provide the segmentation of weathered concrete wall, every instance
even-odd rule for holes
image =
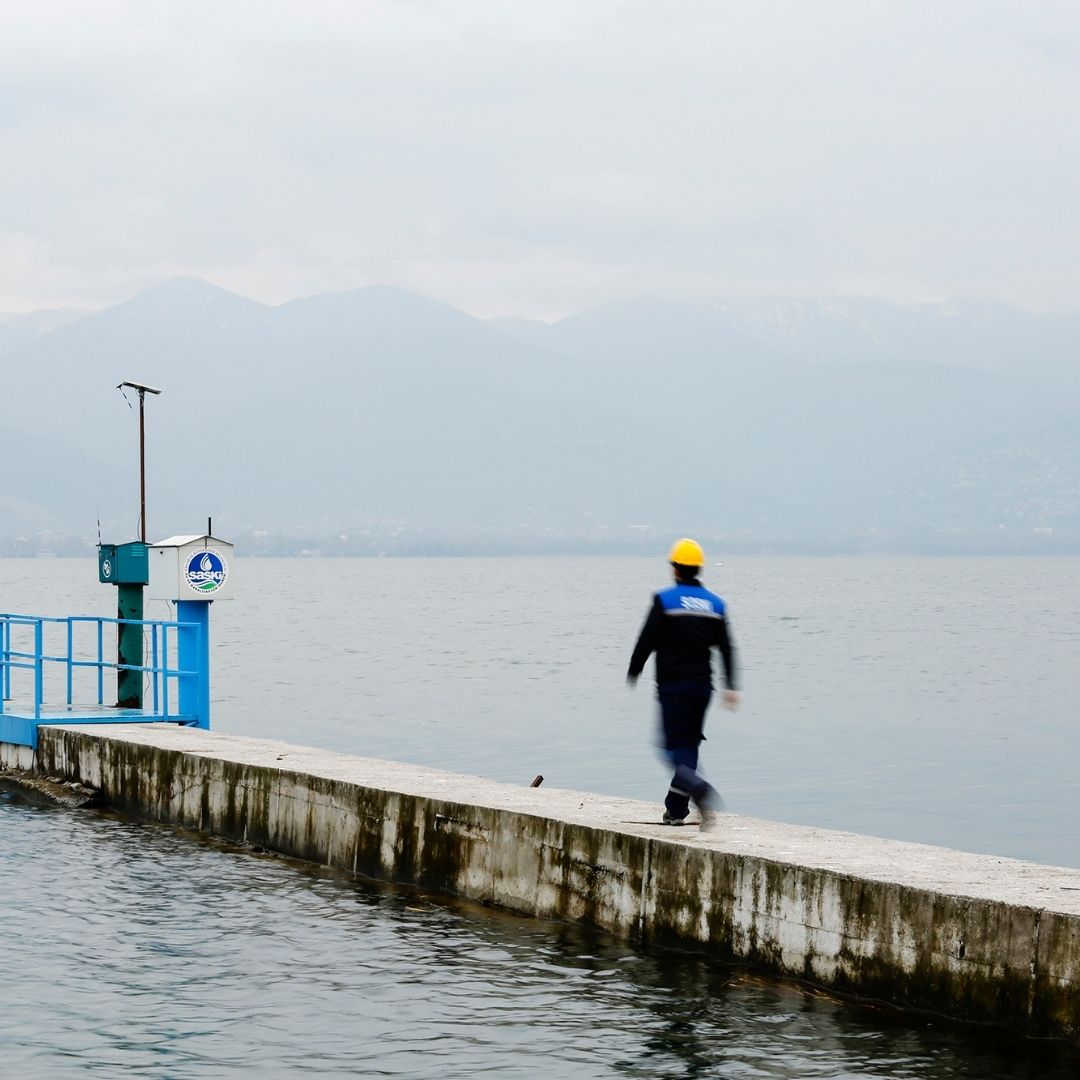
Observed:
[[[724,815],[715,834],[656,825],[656,806],[583,793],[512,786],[410,766],[164,725],[42,729],[37,771],[99,788],[106,802],[135,815],[182,825],[368,876],[429,887],[541,916],[583,920],[635,940],[701,944],[719,958],[744,960],[837,989],[960,1017],[1009,1023],[1029,1033],[1080,1039],[1080,871]],[[13,747],[0,747],[0,762],[26,766]]]

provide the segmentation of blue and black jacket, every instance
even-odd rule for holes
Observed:
[[[711,649],[718,648],[722,659],[725,687],[732,690],[737,688],[734,644],[728,630],[725,602],[695,581],[688,583],[682,582],[656,593],[630,661],[628,676],[635,679],[640,675],[650,655],[656,652],[656,681],[661,688],[678,684],[712,685]]]

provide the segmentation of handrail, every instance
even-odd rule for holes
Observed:
[[[12,674],[21,670],[32,670],[34,674],[34,720],[40,720],[45,702],[45,665],[60,664],[65,666],[66,704],[70,709],[73,703],[75,669],[97,669],[97,706],[104,706],[104,674],[106,670],[140,672],[150,676],[152,706],[143,712],[147,719],[168,719],[184,722],[195,718],[169,711],[170,699],[177,701],[183,699],[179,689],[182,680],[199,678],[200,672],[180,668],[178,655],[176,668],[170,666],[170,629],[176,633],[173,641],[177,650],[181,631],[194,631],[201,635],[204,629],[198,623],[185,621],[124,619],[96,616],[51,617],[16,614],[0,614],[0,716],[4,711],[4,700],[12,699]],[[108,661],[104,657],[104,625],[140,625],[150,632],[150,664],[134,665]],[[76,624],[93,624],[96,628],[96,658],[86,659],[76,651]],[[46,624],[64,626],[67,650],[61,655],[45,654],[44,647]],[[14,647],[12,633],[15,628],[33,628],[33,651]],[[178,685],[174,697],[170,693],[170,679]]]

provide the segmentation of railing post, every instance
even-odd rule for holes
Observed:
[[[36,619],[34,624],[35,628],[34,636],[35,640],[35,696],[34,719],[40,719],[44,693],[43,680],[43,623],[41,619]]]
[[[66,701],[69,706],[73,703],[73,620],[69,617],[66,621],[67,633],[66,674]]]
[[[158,639],[159,631],[164,639],[165,628],[153,622],[151,626],[152,674],[152,707],[155,714],[159,712],[159,666],[159,646]]]
[[[4,701],[10,697],[10,622],[5,618],[0,620],[0,715],[4,709]]]
[[[0,672],[0,712],[3,708],[3,700],[10,699],[10,621],[5,618],[0,623],[0,655],[2,655],[2,672]]]
[[[104,699],[104,662],[103,658],[104,642],[104,624],[102,618],[97,618],[97,669],[98,696],[97,705],[103,705]]]
[[[162,715],[168,716],[170,712],[169,707],[169,652],[167,631],[169,626],[163,622],[162,627]],[[176,668],[179,669],[179,663]]]

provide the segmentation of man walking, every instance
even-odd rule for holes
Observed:
[[[728,630],[724,600],[703,587],[699,579],[706,558],[698,542],[683,537],[674,544],[669,555],[675,581],[674,586],[656,593],[630,661],[627,678],[633,687],[652,652],[656,652],[656,681],[662,719],[664,749],[675,770],[665,801],[664,825],[685,825],[691,799],[698,806],[703,830],[711,827],[722,802],[716,790],[696,771],[705,715],[713,691],[711,649],[718,648],[723,664],[724,681],[723,704],[730,709],[738,708],[734,646]]]

